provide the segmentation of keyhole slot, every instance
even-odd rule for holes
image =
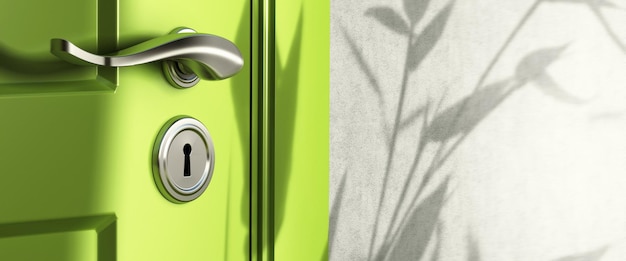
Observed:
[[[191,176],[190,165],[190,156],[192,149],[191,145],[187,143],[183,147],[183,152],[185,156],[184,169],[184,176],[186,177]]]

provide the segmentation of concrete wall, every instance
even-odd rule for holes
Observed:
[[[464,1],[438,0],[331,0],[331,159],[329,251],[331,260],[556,260],[626,260],[626,2],[617,0],[486,0]]]

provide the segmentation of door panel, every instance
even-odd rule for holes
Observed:
[[[0,252],[4,258],[10,258],[10,260],[104,260],[114,260],[116,252],[116,217],[112,215],[97,216],[26,222],[12,223],[0,225]]]
[[[56,233],[6,238],[0,239],[0,252],[5,256],[11,257],[11,260],[21,261],[36,260],[72,260],[97,261],[97,247],[95,233],[84,231],[79,232]]]
[[[30,0],[17,3],[2,3],[0,35],[0,117],[3,122],[0,131],[0,193],[0,228],[13,233],[0,233],[0,247],[35,249],[54,240],[58,260],[85,260],[85,249],[70,242],[96,242],[99,260],[128,260],[240,260],[248,258],[249,174],[249,112],[250,92],[249,50],[250,46],[250,3],[240,0],[227,2],[189,0],[163,5],[144,0],[117,3],[113,1],[54,1],[54,5],[42,0]],[[180,26],[190,27],[199,32],[218,35],[234,42],[240,48],[246,64],[238,76],[222,81],[203,81],[189,89],[173,89],[162,74],[161,63],[155,63],[118,69],[70,65],[49,54],[50,38],[64,38],[91,52],[105,54],[163,35]],[[175,204],[165,199],[156,187],[152,171],[152,152],[158,132],[168,120],[179,115],[188,115],[201,121],[209,131],[215,146],[215,167],[209,188],[196,200],[182,204]],[[114,226],[74,226],[69,223],[95,216],[112,217]],[[8,27],[15,22],[28,26],[27,33]],[[38,224],[44,228],[38,230],[28,229],[24,224]],[[43,11],[29,11],[32,6],[41,7]]]
[[[55,38],[73,39],[74,42],[89,52],[98,53],[110,53],[117,50],[118,24],[118,6],[116,0],[92,0],[86,1],[70,0],[58,1],[27,0],[17,2],[3,3],[0,9],[0,62],[0,95],[4,96],[54,94],[59,93],[66,95],[74,93],[95,92],[112,92],[117,86],[117,68],[112,68],[89,66],[76,66],[60,60],[50,53],[50,39]]]
[[[98,0],[67,0],[62,3],[55,1],[25,0],[12,3],[3,3],[0,11],[1,33],[0,52],[3,61],[0,70],[0,84],[63,81],[90,80],[95,78],[97,71],[97,67],[76,67],[59,60],[49,52],[50,48],[49,44],[50,38],[60,38],[73,39],[78,44],[95,53],[98,43],[98,30],[94,30],[98,25],[98,13],[113,18],[115,14],[106,14],[97,8]],[[54,13],[49,10],[60,10]],[[107,2],[114,5],[114,1]]]

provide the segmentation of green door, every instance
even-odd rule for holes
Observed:
[[[20,0],[1,2],[0,7],[0,145],[0,260],[79,260],[120,261],[165,260],[244,260],[249,258],[250,78],[250,1],[185,0],[171,1],[136,0],[130,1],[104,0]],[[161,62],[118,68],[73,65],[50,54],[50,39],[55,38],[65,39],[92,53],[108,54],[166,34],[182,25],[200,32],[220,36],[235,43],[244,58],[244,68],[234,77],[219,81],[202,80],[194,87],[183,89],[173,87],[164,76]],[[193,117],[205,125],[213,141],[215,162],[212,178],[206,190],[195,201],[175,203],[165,198],[155,180],[153,151],[159,132],[172,119],[183,115]]]

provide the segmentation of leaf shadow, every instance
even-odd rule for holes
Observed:
[[[549,47],[533,51],[520,60],[517,68],[526,68],[525,62],[536,59],[543,62],[539,63],[526,63],[527,64],[531,64],[535,73],[524,74],[531,76],[522,78],[511,77],[511,78],[493,83],[482,88],[478,88],[477,91],[436,116],[426,130],[426,138],[432,141],[437,141],[446,142],[456,135],[461,135],[461,138],[455,141],[453,145],[447,152],[443,153],[444,146],[439,147],[444,156],[439,160],[433,160],[430,167],[423,175],[423,181],[418,191],[421,191],[429,181],[432,175],[436,173],[463,140],[468,136],[470,132],[515,91],[524,86],[526,82],[536,80],[530,77],[539,77],[545,74],[545,69],[556,60],[559,56],[553,54],[562,52],[562,48]],[[478,248],[474,245],[469,254],[476,256],[480,255]],[[539,55],[543,55],[545,59],[540,59],[534,56]],[[478,260],[478,258],[470,259],[471,260]],[[527,69],[521,69],[523,72]]]
[[[408,58],[406,67],[409,72],[417,69],[420,64],[432,50],[441,37],[447,24],[453,6],[455,2],[454,0],[446,5],[430,22],[410,45],[407,56]]]
[[[403,3],[404,11],[410,22],[410,27],[414,27],[424,16],[428,7],[430,0],[404,0]]]
[[[520,82],[526,82],[535,80],[548,74],[546,71],[548,67],[560,58],[568,46],[570,44],[565,44],[559,46],[542,48],[532,51],[522,58],[516,67],[515,72],[515,78]]]
[[[515,88],[512,84],[513,80],[507,79],[489,85],[479,90],[475,93],[463,99],[444,111],[437,115],[425,131],[426,133],[425,137],[431,141],[445,141],[457,135],[466,133],[471,130],[494,110]]]
[[[619,6],[612,2],[605,0],[543,0],[541,1],[556,3],[583,4],[588,6],[591,11],[596,17],[603,28],[607,34],[613,42],[622,52],[626,54],[626,46],[610,24],[608,20],[602,12],[602,8],[609,9],[618,9],[624,11],[626,10],[624,7]]]
[[[608,246],[604,246],[590,251],[578,254],[563,257],[552,260],[554,261],[596,261],[600,260],[604,256],[608,249]]]
[[[509,96],[514,92],[526,84],[527,81],[534,80],[531,78],[518,79],[512,78],[494,83],[482,88],[477,87],[472,95],[468,96],[435,117],[430,126],[426,127],[426,138],[432,141],[442,142],[435,156],[430,165],[423,175],[422,182],[418,190],[422,190],[436,173],[463,142],[475,128],[481,122]],[[525,61],[528,57],[536,55],[536,53],[546,53],[542,51],[556,48],[541,48],[530,53],[520,60]],[[446,148],[446,144],[456,136],[460,136],[460,138],[454,140],[449,148]],[[542,71],[553,62],[545,62],[543,70],[537,70]],[[557,60],[559,56],[550,56]],[[509,87],[505,82],[509,82]]]
[[[274,170],[274,232],[276,237],[280,232],[285,214],[285,205],[287,197],[287,189],[292,173],[290,171],[296,120],[295,117],[297,111],[300,63],[303,30],[304,14],[301,6],[295,33],[291,42],[291,47],[288,54],[286,64],[281,67],[279,53],[276,51],[276,71],[275,108],[282,108],[279,110],[272,109],[275,117],[274,128],[275,145],[274,150],[275,155]]]
[[[435,117],[426,131],[426,137],[432,141],[445,141],[458,135],[467,135],[508,97],[514,92],[529,82],[535,82],[549,76],[546,71],[548,67],[560,58],[562,53],[565,49],[566,45],[561,46],[542,48],[533,51],[523,57],[516,67],[515,76],[488,85],[482,88],[478,88],[474,93],[458,102]],[[545,94],[561,101],[573,102],[571,97],[564,91],[553,85],[546,85],[539,82],[539,89]]]
[[[397,33],[404,35],[410,33],[409,27],[402,17],[391,8],[382,6],[383,7],[373,7],[368,9],[365,13],[366,16],[372,17],[382,24],[388,29]]]

